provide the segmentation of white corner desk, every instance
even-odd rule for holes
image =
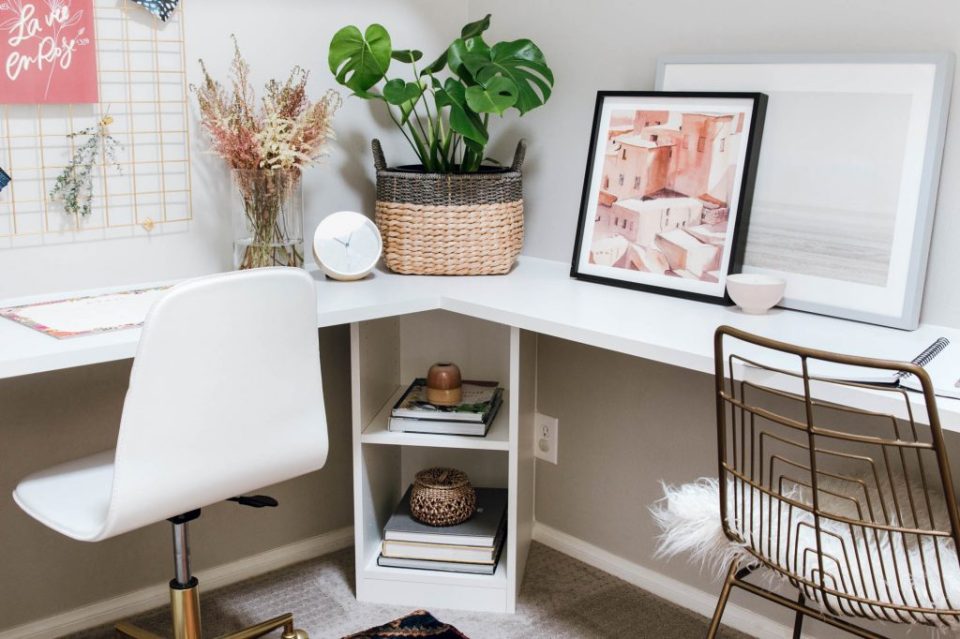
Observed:
[[[733,308],[572,280],[566,263],[523,257],[510,275],[478,277],[428,277],[395,275],[382,270],[359,282],[335,282],[316,274],[318,297],[317,327],[350,324],[355,531],[358,598],[365,601],[508,612],[514,611],[531,538],[533,518],[533,418],[536,408],[536,335],[547,335],[705,373],[713,374],[713,330],[724,324],[773,338],[820,349],[892,359],[909,359],[942,335],[956,344],[947,354],[960,377],[960,330],[926,325],[908,332],[780,309],[763,316],[746,315]],[[508,542],[493,576],[382,568],[376,564],[383,524],[417,470],[432,464],[449,464],[466,470],[474,484],[508,487]],[[469,377],[500,380],[507,390],[505,404],[486,438],[392,433],[385,428],[390,407],[400,389],[440,358],[458,362]],[[0,379],[130,358],[136,353],[139,329],[58,340],[0,318]],[[960,432],[960,399],[938,399],[943,429]],[[38,297],[0,300],[0,307],[133,288],[129,287]],[[880,410],[894,410],[883,393],[863,389],[847,389]],[[922,395],[912,393],[911,402],[922,409]]]

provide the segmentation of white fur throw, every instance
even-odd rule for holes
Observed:
[[[662,533],[658,539],[657,556],[666,558],[684,554],[721,576],[733,561],[747,565],[755,560],[747,548],[759,551],[765,558],[817,584],[821,580],[813,516],[804,509],[790,507],[742,484],[734,507],[734,483],[728,482],[728,516],[732,518],[742,511],[752,525],[742,526],[737,520],[729,523],[747,542],[741,545],[730,541],[723,532],[720,517],[718,479],[705,478],[680,486],[663,485],[664,496],[649,508]],[[960,565],[952,539],[934,539],[894,533],[866,531],[834,520],[821,518],[824,581],[827,588],[891,604],[956,611],[960,605]],[[830,595],[824,600],[818,589],[804,588],[805,597],[834,613],[893,621],[919,621],[942,628],[960,626],[960,619],[954,616],[917,613],[913,618],[879,606],[862,605]],[[849,482],[845,485],[821,483],[821,510],[856,519],[856,501],[842,496],[849,493]],[[943,495],[928,492],[934,523],[944,530],[949,528]],[[897,500],[903,509],[910,498],[924,500],[924,489],[897,481]],[[785,497],[809,504],[809,491],[800,488]],[[891,500],[885,498],[890,513],[897,513]],[[889,495],[890,491],[871,491],[872,497],[880,500],[879,492]],[[919,527],[929,527],[930,522],[920,518]],[[765,538],[760,538],[761,522]],[[942,576],[936,564],[943,566]]]

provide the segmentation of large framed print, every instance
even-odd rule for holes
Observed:
[[[904,329],[918,327],[955,60],[951,54],[892,54],[888,55],[724,55],[667,56],[658,61],[657,88],[673,90],[759,90],[770,96],[743,270],[780,276],[788,282],[781,306]]]
[[[726,293],[726,275],[739,268],[743,251],[743,232],[748,220],[755,177],[755,163],[762,136],[766,97],[758,93],[654,92],[610,91],[597,94],[592,132],[571,271],[571,275],[579,279],[719,303],[730,303]]]

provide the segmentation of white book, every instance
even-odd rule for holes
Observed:
[[[392,558],[420,559],[425,560],[480,564],[494,564],[505,535],[505,527],[502,527],[493,546],[470,546],[447,544],[392,541],[386,540],[382,542],[381,551],[382,556]]]
[[[388,430],[392,432],[402,432],[473,436],[478,436],[482,437],[486,435],[502,404],[502,394],[498,393],[494,398],[492,406],[488,412],[484,421],[480,422],[451,421],[391,416],[388,423]]]
[[[496,570],[496,564],[476,564],[457,562],[450,562],[386,557],[379,555],[377,561],[378,566],[412,569],[475,574],[492,575]]]
[[[413,519],[409,505],[411,486],[384,527],[384,540],[409,542],[481,547],[493,547],[506,516],[507,498],[507,489],[489,488],[476,488],[477,498],[477,510],[472,517],[465,522],[452,526],[437,527],[428,525]]]
[[[391,417],[388,424],[388,430],[392,432],[403,432],[433,434],[459,435],[470,436],[485,436],[490,425],[483,423],[438,421]]]

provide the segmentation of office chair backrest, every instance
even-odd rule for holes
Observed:
[[[760,564],[770,567],[831,613],[934,626],[960,614],[957,505],[932,385],[928,374],[917,365],[836,354],[798,347],[722,326],[715,334],[715,368],[721,513],[726,537],[744,546]],[[841,369],[862,380],[889,379],[899,370],[916,376],[923,386],[923,407],[911,406],[908,391],[890,386],[885,388],[836,379]],[[925,409],[930,427],[916,424],[916,411]],[[872,408],[856,407],[865,400]]]
[[[200,278],[177,285],[153,306],[146,320],[130,377],[116,450],[113,486],[106,527],[102,539],[322,468],[327,457],[328,439],[319,361],[315,283],[307,273],[293,268],[268,268]]]

